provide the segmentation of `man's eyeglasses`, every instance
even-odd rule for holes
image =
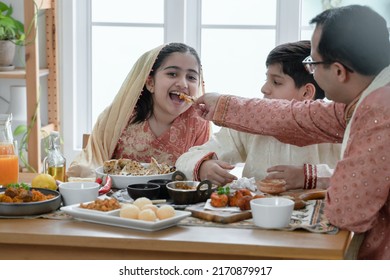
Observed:
[[[302,62],[304,64],[305,68],[308,72],[309,74],[313,74],[316,68],[316,65],[321,64],[330,64],[333,62],[325,61],[313,61],[312,57],[311,56],[307,56]]]

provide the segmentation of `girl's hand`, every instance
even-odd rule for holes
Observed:
[[[237,179],[237,177],[231,174],[228,170],[232,170],[235,166],[219,160],[215,160],[211,159],[211,160],[204,161],[201,165],[199,171],[199,176],[201,180],[209,180],[214,184],[221,186],[223,186]]]

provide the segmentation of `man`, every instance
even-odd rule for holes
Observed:
[[[283,141],[299,145],[327,142],[342,141],[342,158],[338,163],[331,178],[326,200],[325,213],[330,222],[338,227],[358,233],[365,233],[358,257],[364,259],[390,259],[390,200],[389,196],[390,182],[390,95],[390,42],[386,21],[377,13],[365,6],[353,5],[325,11],[310,21],[316,25],[312,38],[311,57],[303,61],[329,99],[342,103],[295,102],[248,99],[211,94],[199,99],[197,105],[202,112],[203,117],[223,126],[227,126],[244,131],[274,136]],[[284,123],[278,123],[280,116],[284,117]],[[279,117],[271,119],[270,114]],[[233,118],[238,114],[242,118]]]
[[[200,146],[193,147],[186,153],[180,156],[175,164],[178,170],[184,172],[187,177],[199,181],[207,179],[218,185],[224,185],[237,178],[229,172],[237,163],[245,162],[242,176],[259,180],[266,178],[268,168],[272,167],[272,175],[286,181],[286,186],[299,187],[304,187],[308,181],[305,177],[304,167],[309,166],[316,171],[317,176],[312,180],[313,184],[326,188],[329,178],[336,163],[340,158],[341,145],[337,144],[323,144],[300,147],[283,143],[272,137],[241,132],[223,127],[219,132],[214,134],[208,142]],[[271,99],[304,100],[323,99],[324,95],[323,89],[319,88],[312,75],[307,72],[301,61],[310,54],[310,41],[301,41],[292,43],[288,43],[275,47],[268,55],[266,61],[267,70],[265,83],[261,89],[265,98]]]

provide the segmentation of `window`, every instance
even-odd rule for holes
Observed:
[[[249,97],[261,97],[262,95],[260,90],[265,78],[265,59],[269,51],[275,46],[276,40],[276,19],[277,15],[276,11],[277,1],[275,0],[266,1],[248,0],[237,1],[233,0],[214,0],[212,1],[203,1],[201,12],[201,46],[200,50],[205,79],[205,87],[206,91],[227,93]]]
[[[390,4],[385,0],[356,1],[340,0],[270,0],[264,1],[250,0],[114,0],[73,0],[60,2],[62,37],[60,48],[62,70],[63,111],[67,118],[63,120],[64,149],[65,155],[70,162],[81,148],[82,133],[90,133],[97,117],[112,100],[135,61],[143,52],[165,42],[180,41],[192,46],[200,53],[204,74],[206,91],[214,91],[250,97],[261,97],[261,87],[265,78],[265,60],[268,53],[274,46],[285,42],[311,38],[313,28],[308,23],[312,17],[321,12],[326,1],[335,5],[368,4],[378,11],[390,22]]]
[[[91,7],[91,85],[92,121],[91,125],[95,122],[98,116],[113,99],[134,63],[142,53],[159,45],[164,42],[164,0],[145,0],[141,1],[117,0],[110,0],[109,5],[113,9],[107,11],[107,0],[91,0]]]
[[[316,1],[310,0],[302,0],[302,12],[301,23],[302,27],[301,32],[301,39],[310,39],[313,31],[313,26],[308,26],[311,19],[322,11],[334,7],[338,7],[356,4],[361,5],[369,6],[385,18],[389,27],[390,27],[390,5],[389,1],[385,0],[329,0]]]

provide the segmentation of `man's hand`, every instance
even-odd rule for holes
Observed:
[[[201,96],[196,100],[194,105],[199,115],[206,120],[211,121],[214,115],[215,109],[217,103],[219,98],[221,95],[217,93],[205,93],[207,94]]]

